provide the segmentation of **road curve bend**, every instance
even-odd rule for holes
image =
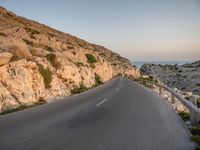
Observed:
[[[195,145],[190,139],[190,134],[180,118],[164,100],[157,94],[151,90],[144,87],[126,78],[118,77],[101,86],[83,93],[69,97],[59,101],[14,113],[0,116],[0,150],[193,150]]]

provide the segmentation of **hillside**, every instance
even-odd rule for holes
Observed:
[[[200,61],[197,61],[195,62],[182,65],[169,65],[151,64],[144,64],[140,69],[143,74],[151,75],[152,76],[158,79],[168,85],[169,87],[176,88],[184,92],[191,92],[194,94],[200,95]]]
[[[109,80],[118,75],[124,75],[138,77],[139,73],[138,69],[131,64],[130,61],[113,52],[102,46],[89,43],[74,36],[56,30],[40,23],[26,19],[27,18],[20,17],[9,11],[1,7],[0,8],[0,112],[20,106],[34,104],[38,102],[50,102],[65,96],[68,96],[72,94],[100,84]]]

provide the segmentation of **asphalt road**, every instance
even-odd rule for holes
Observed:
[[[0,150],[190,150],[194,149],[194,143],[190,141],[190,136],[189,132],[184,125],[181,119],[161,97],[152,91],[136,83],[125,78],[116,78],[99,87],[78,95],[72,96],[63,100],[22,111],[0,116]]]

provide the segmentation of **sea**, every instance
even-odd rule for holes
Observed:
[[[174,65],[176,64],[181,65],[193,62],[191,61],[133,61],[133,64],[138,68],[140,68],[143,64],[148,63],[152,64],[156,64],[167,65],[165,64]]]

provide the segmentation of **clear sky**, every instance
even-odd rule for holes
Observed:
[[[166,60],[200,60],[200,0],[0,0],[0,5],[12,11],[18,15],[32,19],[48,25],[52,27],[79,37],[93,43],[100,44],[132,60],[140,61],[149,60],[157,61]]]

